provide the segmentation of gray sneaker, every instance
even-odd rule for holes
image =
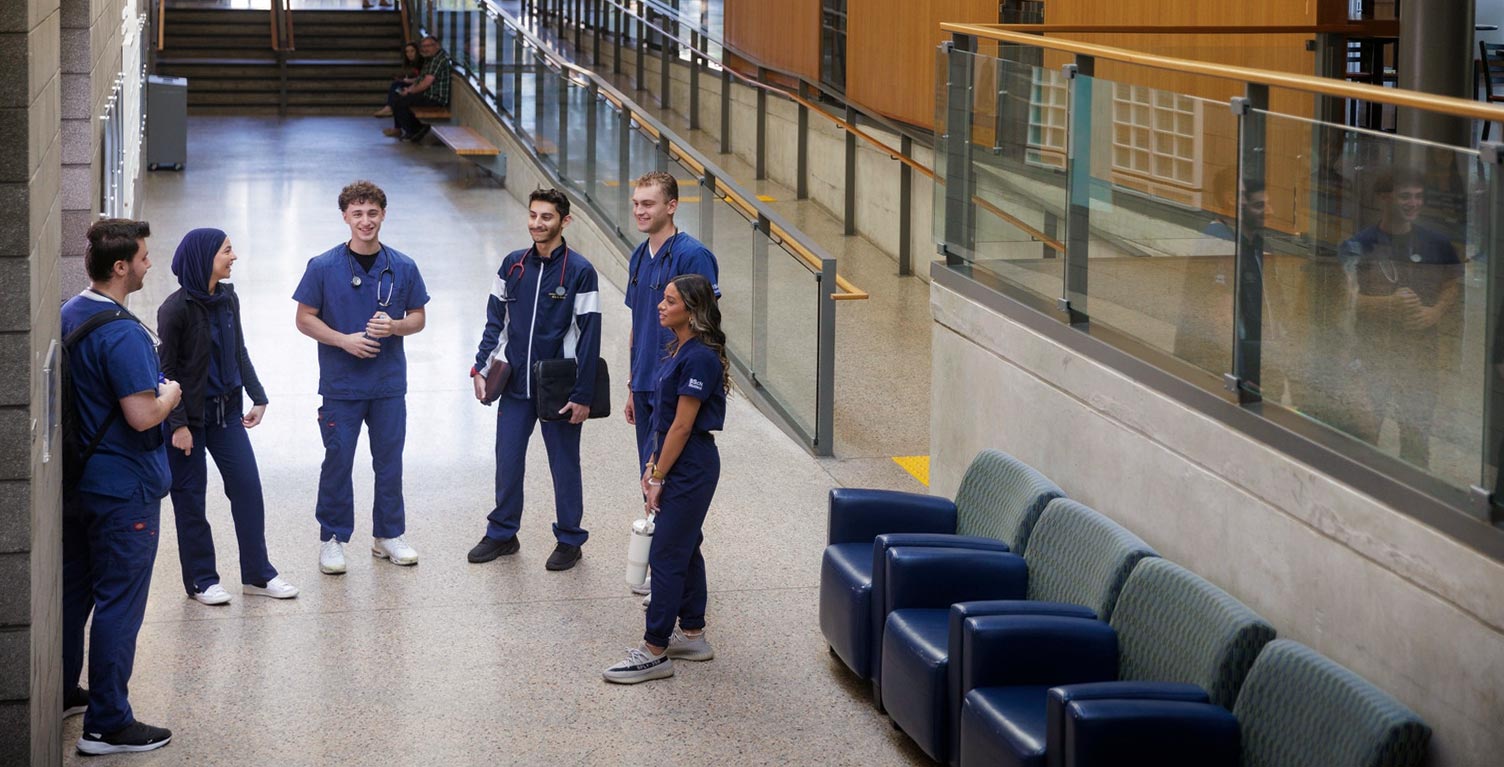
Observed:
[[[628,649],[625,659],[603,671],[603,677],[606,681],[619,684],[632,684],[672,676],[674,672],[672,659],[666,651],[663,655],[655,656],[643,646]]]
[[[696,636],[689,636],[680,629],[676,628],[671,637],[665,653],[669,657],[682,660],[693,661],[708,661],[714,658],[714,651],[703,632]]]

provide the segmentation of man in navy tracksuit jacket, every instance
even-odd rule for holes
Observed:
[[[477,399],[484,400],[487,376],[502,374],[504,362],[511,372],[497,404],[495,508],[491,511],[485,536],[468,554],[469,562],[486,562],[520,549],[517,537],[523,506],[523,484],[527,446],[538,417],[534,400],[533,362],[568,357],[578,361],[577,379],[568,404],[560,411],[568,420],[544,421],[541,427],[553,479],[556,510],[554,534],[558,544],[545,565],[550,570],[568,570],[581,558],[580,548],[589,535],[581,526],[583,514],[580,461],[580,434],[592,402],[600,345],[600,320],[597,273],[590,262],[565,244],[562,231],[569,222],[570,201],[555,189],[539,189],[530,195],[529,226],[533,246],[510,253],[501,264],[488,301],[486,325],[471,374]]]

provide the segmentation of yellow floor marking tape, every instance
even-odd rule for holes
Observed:
[[[776,199],[772,197],[767,195],[762,195],[760,194],[756,196],[759,201],[766,202],[776,202]]]
[[[903,456],[893,457],[892,460],[925,486],[929,487],[929,478],[930,456]]]

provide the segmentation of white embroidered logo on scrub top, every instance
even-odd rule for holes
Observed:
[[[699,380],[691,377],[688,382],[688,387],[697,390],[703,390],[703,383]]]

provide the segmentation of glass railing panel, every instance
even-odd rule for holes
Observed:
[[[1071,296],[1073,306],[1084,307],[1092,323],[1111,327],[1217,377],[1231,370],[1237,203],[1237,121],[1226,102],[1211,101],[1163,89],[1081,75],[1073,80],[1076,127],[1091,137],[1078,183],[1085,185],[1076,203],[1087,206],[1090,222],[1087,250],[1089,258],[1086,300]]]
[[[754,341],[753,309],[758,293],[751,222],[724,200],[713,200],[714,225],[710,236],[706,237],[702,229],[695,232],[696,237],[706,244],[716,255],[719,269],[719,285],[722,295],[719,305],[722,313],[722,325],[727,334],[729,350],[753,373]],[[709,193],[701,187],[700,194],[704,196]],[[681,195],[686,191],[681,185]]]
[[[565,86],[563,73],[546,59],[540,57],[535,60],[536,73],[532,109],[534,116],[534,125],[532,134],[534,149],[542,161],[557,173],[559,172],[559,156],[561,137],[559,120],[561,92]]]
[[[773,242],[760,230],[753,230],[753,270],[765,292],[754,298],[753,322],[755,335],[762,343],[756,354],[758,382],[787,410],[791,420],[808,434],[816,434],[817,389],[819,350],[819,283],[814,272],[794,253]]]
[[[1488,172],[1476,152],[1255,110],[1246,119],[1262,119],[1267,134],[1265,187],[1269,212],[1255,236],[1263,240],[1264,303],[1258,344],[1263,369],[1256,387],[1266,401],[1278,402],[1464,489],[1478,483],[1484,440],[1484,396],[1487,319],[1487,217],[1491,207]],[[1242,185],[1258,187],[1258,179],[1246,176]]]
[[[935,234],[948,251],[1010,283],[1052,301],[1060,296],[1063,265],[1060,249],[1065,234],[1065,154],[1068,84],[1059,71],[1038,64],[952,50],[941,54],[938,75],[941,125],[952,109],[965,115],[970,135],[962,156],[949,154],[962,149],[957,137],[946,133],[936,138],[935,163],[942,173],[959,169],[958,163],[969,169],[970,194],[959,185],[936,184]],[[951,102],[952,94],[963,100]]]

